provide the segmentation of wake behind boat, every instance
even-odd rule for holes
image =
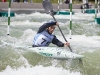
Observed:
[[[82,55],[71,52],[65,48],[59,47],[38,47],[24,46],[18,46],[14,44],[9,43],[2,41],[5,45],[9,45],[16,48],[26,49],[24,50],[35,52],[43,56],[52,58],[61,59],[79,59],[85,57]]]

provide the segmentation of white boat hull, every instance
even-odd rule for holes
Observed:
[[[38,47],[24,46],[17,46],[13,44],[12,44],[2,41],[5,45],[8,44],[6,45],[11,45],[13,47],[18,48],[22,48],[30,51],[35,52],[43,56],[48,57],[60,59],[79,59],[85,57],[82,55],[71,52],[70,51],[65,49],[66,48],[58,47]]]
[[[66,50],[66,49],[58,47],[29,47],[28,49],[41,55],[46,57],[50,57],[60,59],[79,59],[85,57],[82,55],[80,55]]]

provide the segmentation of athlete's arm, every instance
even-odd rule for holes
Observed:
[[[56,36],[54,36],[52,43],[58,46],[59,47],[64,47],[64,43],[63,43],[56,38]]]

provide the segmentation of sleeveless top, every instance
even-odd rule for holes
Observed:
[[[34,36],[33,45],[35,45],[40,47],[44,46],[48,46],[52,41],[54,37],[54,35],[50,34],[45,30],[46,31],[44,31],[40,33],[36,34],[35,38]]]

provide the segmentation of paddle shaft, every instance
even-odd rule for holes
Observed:
[[[58,26],[60,25],[57,25],[65,41],[68,42],[65,37],[60,27]],[[54,16],[55,15],[50,15],[53,17],[54,21],[56,21],[57,22]],[[73,52],[70,46],[68,45],[69,48],[71,52]]]

